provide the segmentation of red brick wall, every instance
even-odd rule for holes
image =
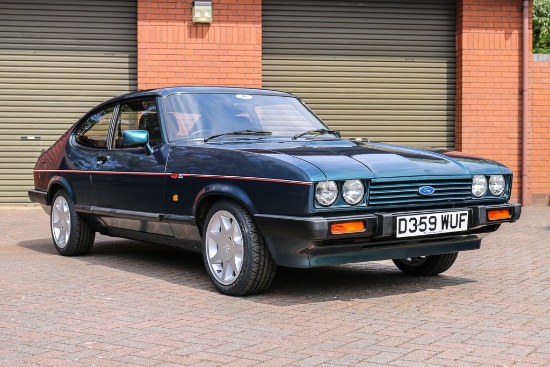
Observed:
[[[522,67],[522,0],[458,0],[457,5],[457,149],[469,153],[497,160],[505,164],[514,171],[514,183],[513,200],[518,201],[520,197],[521,181]],[[550,61],[530,62],[529,85],[529,113],[527,169],[528,179],[528,205],[550,205]]]
[[[213,23],[209,25],[193,25],[191,12],[192,0],[138,0],[138,88],[143,89],[179,85],[201,85],[226,86],[261,87],[261,51],[261,0],[216,0],[213,5]]]
[[[456,138],[458,150],[500,161],[514,171],[513,201],[518,201],[520,196],[521,163],[522,13],[522,0],[457,0],[457,85]],[[138,0],[138,87],[142,89],[176,85],[205,85],[262,87],[261,0],[214,0],[213,24],[209,25],[194,25],[191,20],[191,0]],[[548,61],[531,63],[530,117],[528,186],[530,203],[548,205],[550,201],[550,69]]]
[[[522,48],[522,0],[458,0],[457,5],[457,115],[456,128],[457,150],[493,159],[506,164],[514,173],[514,181],[513,200],[519,200],[521,172],[521,119],[522,111],[521,104],[522,70],[521,66]]]
[[[530,73],[531,105],[531,131],[528,138],[531,149],[529,164],[530,187],[529,188],[531,198],[530,203],[537,205],[550,205],[550,55],[544,55],[544,57],[540,57],[541,61],[536,61],[531,64],[532,68]]]

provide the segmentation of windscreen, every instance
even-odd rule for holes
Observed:
[[[270,132],[272,136],[291,137],[305,131],[328,128],[297,99],[292,97],[249,94],[205,94],[201,93],[193,94],[182,93],[169,95],[164,98],[164,114],[169,140],[205,138],[214,135],[246,130]]]

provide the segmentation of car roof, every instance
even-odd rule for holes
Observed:
[[[273,95],[278,96],[297,97],[289,93],[279,91],[264,89],[247,88],[227,87],[167,87],[165,88],[161,88],[144,90],[140,90],[115,97],[103,103],[101,105],[112,103],[122,99],[150,96],[158,96],[163,97],[171,94],[186,93],[198,93],[221,94],[240,94]]]

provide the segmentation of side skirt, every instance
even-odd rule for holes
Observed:
[[[101,234],[115,237],[119,237],[133,240],[177,247],[192,252],[201,253],[202,249],[201,241],[191,240],[186,240],[176,239],[170,236],[157,235],[148,233],[117,228],[102,227],[97,229]]]

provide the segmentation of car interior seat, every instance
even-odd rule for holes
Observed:
[[[162,136],[158,117],[158,113],[146,113],[141,116],[139,121],[138,128],[140,130],[145,130],[149,132],[149,142],[151,146],[162,143]]]

